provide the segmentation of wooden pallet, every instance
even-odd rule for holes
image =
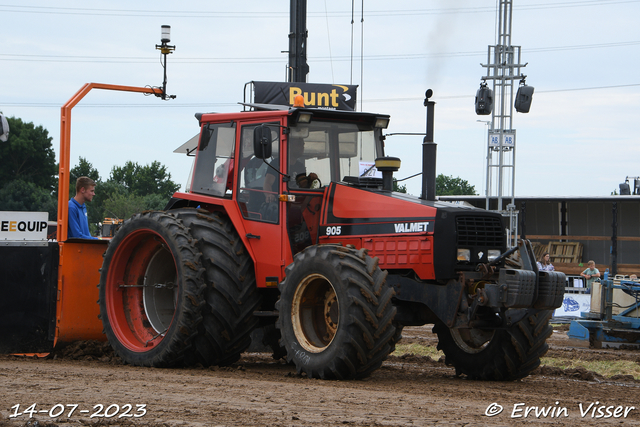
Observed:
[[[577,264],[582,262],[583,244],[578,242],[549,242],[547,245],[539,242],[531,242],[536,261],[539,261],[544,253],[548,252],[550,255],[551,264],[561,263],[559,264],[568,263]],[[521,268],[521,262],[519,256],[519,252],[515,252],[507,261],[507,264],[512,267]]]
[[[545,251],[549,252],[552,264],[559,263],[580,263],[582,260],[583,244],[578,242],[549,242]]]

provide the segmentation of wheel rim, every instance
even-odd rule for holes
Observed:
[[[488,331],[479,329],[461,328],[449,329],[452,337],[458,346],[467,353],[478,353],[484,350],[489,344],[494,335],[495,331]]]
[[[332,342],[338,330],[340,313],[338,297],[332,284],[325,276],[314,274],[308,276],[300,283],[295,292],[292,304],[292,323],[295,336],[302,347],[309,352],[318,353],[324,351]]]
[[[174,318],[179,288],[175,262],[166,242],[159,234],[150,230],[145,229],[134,231],[123,238],[113,255],[109,268],[105,286],[105,299],[110,326],[118,341],[131,351],[142,352],[149,351],[161,343]]]
[[[146,270],[144,279],[143,296],[144,308],[152,328],[158,333],[164,334],[169,327],[174,315],[177,302],[177,287],[175,286],[177,279],[173,258],[169,252],[165,250],[160,250],[155,253],[150,261]]]

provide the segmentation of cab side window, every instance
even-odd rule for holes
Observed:
[[[234,163],[234,152],[236,128],[235,123],[226,123],[222,124],[204,124],[196,154],[195,167],[191,188],[192,192],[222,197],[231,195]]]
[[[267,163],[277,162],[272,165],[279,170],[278,160],[279,156],[279,128],[277,123],[269,123],[272,133],[272,157],[264,160],[255,157],[253,149],[253,135],[254,129],[261,124],[246,125],[241,127],[241,143],[239,156],[238,195],[237,199],[241,211],[244,218],[260,221],[278,223],[279,203],[267,203],[266,194],[271,192],[265,191],[265,179],[270,168]]]

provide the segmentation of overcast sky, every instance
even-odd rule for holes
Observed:
[[[161,0],[132,2],[115,0],[109,2],[9,0],[0,5],[0,112],[47,128],[59,153],[60,108],[87,82],[142,86],[161,86],[163,72],[155,46],[160,40],[160,25],[171,25],[171,44],[177,48],[168,61],[168,92],[178,97],[170,102],[139,94],[93,90],[73,111],[71,163],[75,166],[82,155],[107,179],[112,167],[131,160],[144,165],[156,160],[167,166],[174,181],[185,185],[192,159],[171,152],[199,131],[194,112],[239,112],[247,81],[284,81],[288,47],[289,9],[288,0],[198,1],[176,2]],[[516,131],[516,196],[608,196],[628,176],[640,175],[639,119],[640,115],[640,0],[513,0],[512,45],[521,46],[527,83],[535,88],[530,114],[514,113],[513,127]],[[464,178],[484,196],[487,146],[487,125],[477,121],[491,118],[475,114],[474,97],[485,71],[488,45],[496,45],[496,0],[434,0],[354,0],[355,13],[352,26],[352,2],[333,0],[308,1],[308,43],[309,83],[358,84],[358,107],[366,111],[392,115],[388,133],[424,132],[426,111],[423,105],[425,89],[432,88],[436,104],[435,142],[439,145],[437,173]],[[394,136],[387,138],[387,154],[402,158],[402,166],[395,176],[401,178],[420,172],[422,136]],[[409,193],[420,195],[420,177],[406,181]]]

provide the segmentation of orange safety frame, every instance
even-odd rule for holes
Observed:
[[[162,90],[158,88],[125,86],[96,83],[86,83],[61,109],[59,183],[57,221],[57,238],[60,250],[57,287],[56,322],[54,346],[59,342],[68,342],[91,339],[105,340],[99,315],[99,306],[97,302],[99,295],[98,285],[100,276],[99,270],[102,264],[102,256],[106,248],[106,241],[67,241],[68,231],[68,203],[70,171],[71,111],[92,89],[98,89],[151,94],[162,96]]]

